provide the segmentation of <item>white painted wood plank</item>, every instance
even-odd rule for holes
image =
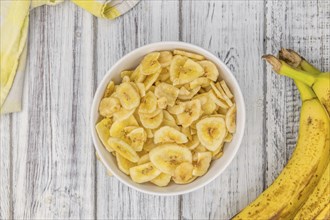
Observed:
[[[141,1],[138,5],[125,15],[113,21],[101,20],[97,20],[97,52],[94,60],[97,62],[97,81],[99,82],[111,66],[120,58],[125,54],[136,48],[149,43],[164,40],[178,40],[179,34],[179,20],[178,11],[179,7],[177,1]],[[179,215],[179,197],[164,197],[152,196],[141,193],[127,187],[113,177],[108,177],[103,166],[99,162],[97,165],[97,219],[104,219],[177,219]]]
[[[95,161],[88,125],[89,111],[93,93],[93,31],[92,16],[79,9],[72,4],[68,2],[54,7],[41,7],[31,13],[31,19],[28,61],[26,87],[27,95],[24,96],[25,103],[23,114],[13,114],[13,128],[12,132],[14,136],[12,145],[13,149],[13,199],[12,210],[14,219],[90,219],[95,217],[94,203]]]
[[[329,68],[329,40],[330,42],[329,28],[330,6],[327,1],[267,1],[266,6],[266,52],[276,54],[281,47],[290,48],[296,50],[309,60],[316,66],[324,70]],[[294,150],[298,133],[300,104],[301,105],[299,94],[292,80],[278,75],[271,71],[271,67],[267,66],[266,78],[267,110],[266,132],[267,140],[266,146],[267,162],[266,185],[270,185],[284,167]]]
[[[208,2],[202,1],[182,1],[182,40],[190,42],[201,46],[209,50],[221,58],[230,68],[240,84],[246,103],[247,116],[246,125],[246,132],[240,149],[236,157],[224,173],[210,184],[206,186],[202,189],[184,196],[182,202],[182,218],[187,219],[229,219],[241,209],[253,198],[260,194],[263,189],[264,154],[263,137],[264,104],[263,83],[264,78],[263,73],[263,64],[261,58],[263,51],[263,34],[264,4],[260,1],[212,1]]]
[[[11,134],[12,120],[10,115],[6,115],[4,116],[0,116],[0,219],[12,219],[11,204],[11,195],[12,191],[11,178],[11,170],[12,166],[11,155],[12,150],[11,146],[12,138]]]

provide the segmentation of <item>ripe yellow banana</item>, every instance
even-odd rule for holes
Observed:
[[[319,219],[326,220],[330,219],[330,203],[328,203],[326,207],[318,214],[319,215],[315,217],[315,219]]]
[[[330,198],[330,165],[329,163],[318,184],[315,188],[312,194],[311,194],[306,202],[294,218],[295,220],[299,220],[320,219],[324,219],[326,218],[321,218],[318,216],[327,210],[328,210],[328,217],[330,214],[329,210]]]
[[[271,186],[262,193],[257,199],[236,215],[233,219],[292,219],[305,202],[312,191],[317,184],[326,167],[329,162],[329,155],[330,145],[329,140],[330,136],[329,129],[330,124],[328,116],[322,105],[316,97],[313,91],[307,86],[302,83],[298,83],[297,86],[301,94],[302,102],[300,121],[299,135],[295,151],[288,163],[281,173]],[[276,64],[275,70],[282,73],[287,73],[288,65],[280,61],[276,59],[272,64]],[[303,77],[294,71],[296,75],[288,74],[290,77],[302,79],[308,78],[308,82],[315,78],[314,84],[320,81],[320,78],[310,77],[303,73]]]
[[[303,70],[301,70],[292,67],[286,63],[271,55],[265,55],[262,57],[273,66],[273,70],[279,74],[283,75],[302,82],[312,88],[312,89],[320,101],[326,109],[330,116],[330,72],[327,72],[315,74],[311,74]]]

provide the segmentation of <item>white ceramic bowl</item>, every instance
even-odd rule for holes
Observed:
[[[182,42],[159,42],[146,45],[136,49],[121,58],[106,74],[98,87],[92,104],[90,122],[92,136],[95,148],[100,157],[101,160],[106,167],[115,177],[128,186],[142,192],[155,195],[178,195],[191,192],[205,186],[221,174],[231,162],[236,154],[240,146],[243,137],[245,125],[245,106],[243,96],[236,80],[229,68],[218,58],[214,55],[206,50],[194,45]],[[166,187],[159,187],[150,183],[140,184],[134,183],[129,176],[120,171],[117,165],[115,157],[105,149],[98,137],[95,126],[99,119],[98,107],[106,87],[110,80],[114,80],[116,84],[120,82],[120,72],[124,70],[135,68],[146,54],[154,51],[171,50],[175,49],[181,49],[197,53],[202,55],[216,64],[220,73],[220,78],[225,80],[235,97],[237,108],[237,130],[233,137],[232,142],[225,144],[224,150],[224,154],[220,159],[213,161],[208,172],[203,176],[198,178],[191,183],[184,185],[179,185],[172,183]]]

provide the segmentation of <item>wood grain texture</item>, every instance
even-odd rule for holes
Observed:
[[[300,103],[299,95],[291,80],[276,75],[260,58],[263,53],[276,53],[280,47],[289,47],[296,50],[323,70],[330,70],[330,5],[326,0],[310,1],[282,1],[278,0],[258,1],[160,1],[142,1],[125,15],[113,21],[98,19],[69,2],[53,7],[40,7],[31,12],[29,48],[22,113],[0,116],[0,219],[228,219],[253,200],[274,180],[288,160],[294,148],[297,135]],[[184,196],[162,197],[147,195],[128,188],[113,177],[108,176],[103,165],[96,161],[89,129],[89,117],[90,107],[96,87],[111,66],[125,54],[136,48],[149,43],[168,40],[181,40],[201,46],[218,56],[229,66],[239,83],[245,98],[247,111],[246,131],[241,148],[232,163],[222,175],[204,188]]]
[[[105,20],[97,20],[97,51],[95,60],[97,60],[97,77],[98,81],[102,79],[107,70],[119,59],[124,55],[134,49],[146,44],[163,40],[178,40],[179,34],[178,27],[178,2],[174,1],[164,2],[166,1],[141,1],[137,6],[124,16],[110,22]],[[175,219],[179,217],[179,197],[160,197],[147,195],[133,190],[122,184],[116,179],[107,176],[103,166],[99,163],[97,166],[97,201],[96,205],[97,209],[97,218],[102,219],[110,218],[111,219]]]
[[[234,215],[248,203],[248,201],[260,194],[263,188],[263,114],[264,116],[263,103],[264,98],[263,89],[263,74],[261,57],[263,49],[263,10],[264,6],[262,2],[258,1],[249,2],[227,1],[212,1],[208,2],[202,1],[183,1],[181,6],[183,10],[182,19],[182,40],[186,41],[199,45],[215,54],[223,60],[229,67],[237,79],[242,90],[246,102],[247,110],[246,131],[244,139],[238,154],[224,173],[210,184],[202,189],[184,196],[182,200],[182,219],[228,219]]]
[[[12,123],[12,119],[11,115],[0,116],[0,175],[0,219],[8,219],[12,218],[12,200],[11,202],[12,196],[12,157],[12,151],[11,147],[12,138],[11,133]]]
[[[12,137],[13,162],[12,173],[13,177],[12,194],[12,211],[14,219],[47,219],[56,218],[89,219],[95,217],[94,195],[95,185],[95,159],[88,127],[89,110],[93,95],[92,54],[93,47],[92,16],[81,11],[71,4],[66,3],[55,7],[47,7],[39,8],[32,12],[31,19],[28,62],[26,83],[27,89],[26,102],[22,114],[13,114]]]

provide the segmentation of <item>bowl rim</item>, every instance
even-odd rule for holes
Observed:
[[[160,41],[158,42],[150,43],[134,49],[125,55],[115,62],[112,66],[106,73],[98,84],[97,88],[93,97],[90,114],[90,126],[94,147],[100,159],[103,164],[119,181],[127,186],[136,190],[150,195],[165,196],[173,196],[187,194],[191,192],[195,191],[207,185],[222,174],[227,167],[231,164],[239,149],[241,145],[243,137],[244,137],[246,120],[246,110],[244,98],[239,85],[233,73],[222,60],[215,55],[209,51],[203,48],[193,44],[185,42],[179,41]],[[144,50],[148,51],[148,49],[152,48],[156,51],[159,46],[166,44],[176,44],[188,50],[193,49],[201,51],[208,56],[206,57],[212,57],[212,59],[216,60],[225,71],[224,75],[230,75],[232,83],[237,90],[238,95],[241,97],[240,108],[242,120],[240,128],[241,133],[238,137],[237,144],[233,146],[232,152],[228,159],[227,163],[212,176],[207,179],[203,182],[196,186],[192,187],[188,189],[182,190],[175,192],[159,192],[149,191],[135,186],[129,182],[123,179],[114,172],[111,166],[107,162],[103,154],[101,154],[97,141],[98,137],[95,127],[95,123],[93,115],[98,114],[98,109],[97,107],[99,103],[96,103],[98,97],[102,96],[104,91],[101,91],[101,88],[104,83],[108,83],[109,79],[107,79],[116,68],[126,59],[133,53],[137,53],[139,51]]]

